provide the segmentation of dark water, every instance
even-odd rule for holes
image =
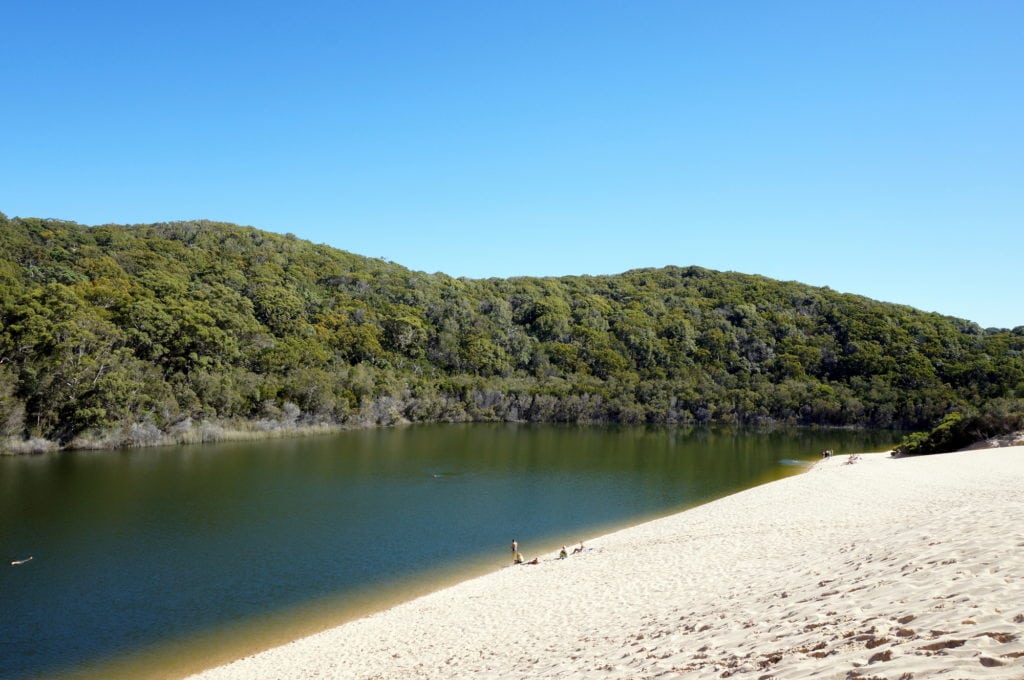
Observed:
[[[91,668],[90,664],[154,647],[173,639],[196,640],[237,623],[256,620],[260,629],[277,614],[320,601],[344,602],[348,594],[384,592],[389,585],[464,563],[487,571],[508,563],[508,544],[516,537],[528,558],[559,543],[587,539],[597,532],[672,512],[757,483],[792,474],[826,447],[840,452],[886,450],[896,438],[892,433],[796,431],[756,433],[660,429],[490,425],[444,425],[350,432],[332,436],[249,443],[0,459],[0,678],[28,678]],[[31,555],[34,560],[18,567],[8,563]],[[194,656],[201,644],[184,646]]]

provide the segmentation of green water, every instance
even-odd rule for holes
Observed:
[[[81,677],[130,676],[172,677],[330,625],[471,574],[490,571],[508,563],[508,544],[516,537],[526,557],[615,528],[673,512],[752,485],[794,473],[826,447],[842,452],[884,450],[897,438],[891,432],[777,431],[772,433],[644,428],[596,428],[473,424],[422,426],[263,442],[0,459],[0,679],[68,674]],[[32,555],[32,562],[11,567],[8,562]]]

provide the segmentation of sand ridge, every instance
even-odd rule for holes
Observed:
[[[673,516],[586,541],[589,550],[561,561],[545,554],[540,565],[511,566],[370,616],[194,676],[203,680],[267,678],[824,678],[1024,678],[1024,446],[902,459],[871,453],[848,465],[846,456],[824,460],[806,473],[747,490]]]

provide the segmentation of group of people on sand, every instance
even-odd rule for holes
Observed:
[[[860,456],[855,454],[851,454],[846,461],[845,464],[853,464],[857,462],[860,458]],[[835,452],[831,449],[827,449],[822,452],[821,456],[823,459],[832,457]]]
[[[537,557],[530,561],[525,561],[519,551],[519,545],[517,540],[513,539],[511,546],[514,564],[530,564],[535,565],[540,564],[540,559]],[[565,559],[570,555],[567,548],[564,544],[559,553],[558,559]],[[584,551],[584,545],[581,540],[578,547],[572,549],[572,554],[580,553]]]

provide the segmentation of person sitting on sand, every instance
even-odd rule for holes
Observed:
[[[514,555],[514,563],[517,564],[522,564],[523,562],[523,558],[521,554],[517,551]]]
[[[524,564],[533,565],[539,565],[540,563],[539,557],[535,557],[534,559],[528,562],[524,562]]]
[[[584,551],[584,546],[582,541],[581,541],[578,547],[573,549],[573,554],[575,554],[580,553]]]
[[[851,464],[851,465],[855,463],[859,460],[859,456],[855,455],[856,454],[851,454],[848,458],[846,462],[846,464]]]
[[[567,558],[568,554],[566,547],[566,546],[563,545],[559,554],[559,559],[563,559]]]

